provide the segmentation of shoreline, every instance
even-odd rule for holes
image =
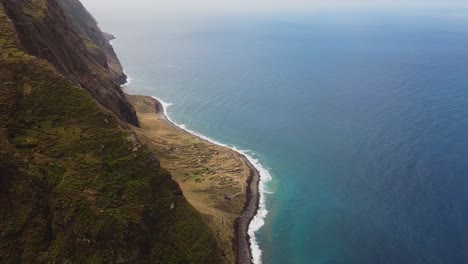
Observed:
[[[164,120],[177,130],[197,138],[202,141],[230,149],[238,153],[248,166],[250,171],[247,181],[246,196],[246,200],[241,215],[237,217],[234,223],[234,236],[232,245],[237,264],[260,264],[262,253],[256,241],[255,234],[264,224],[264,219],[267,213],[265,206],[264,198],[265,192],[261,187],[261,183],[271,180],[271,176],[267,170],[255,159],[244,152],[211,139],[200,134],[185,128],[183,125],[179,125],[170,119],[167,113],[167,107],[172,106],[159,98],[146,95],[156,101],[156,105],[155,114]],[[123,73],[126,77],[125,83],[121,85],[122,89],[132,83],[133,79],[130,74],[126,73],[123,68]],[[251,226],[256,219],[256,226]],[[112,47],[112,40],[110,44]]]
[[[271,180],[271,176],[267,170],[263,168],[259,162],[244,152],[216,141],[210,139],[198,133],[189,130],[184,127],[177,124],[171,120],[167,113],[167,107],[173,105],[166,103],[162,100],[154,96],[147,96],[156,101],[156,105],[155,114],[164,120],[177,130],[188,134],[208,143],[228,148],[239,154],[249,167],[249,176],[247,180],[246,199],[241,215],[237,217],[234,223],[234,236],[232,245],[237,264],[261,264],[261,251],[255,239],[255,233],[263,226],[265,217],[267,212],[265,208],[264,198],[265,192],[261,188],[260,183]],[[125,82],[119,86],[123,88],[129,85],[133,80],[130,74],[126,73],[125,69],[121,69],[125,78]],[[252,227],[253,222],[258,218],[256,226]],[[109,41],[110,46],[114,46],[111,38]],[[261,170],[265,179],[262,180],[262,175]]]
[[[177,130],[195,137],[202,141],[231,149],[239,154],[249,167],[250,172],[247,180],[246,199],[242,213],[239,217],[236,218],[234,225],[234,234],[233,249],[236,256],[236,263],[240,264],[255,263],[253,253],[250,232],[250,225],[254,218],[258,213],[260,209],[260,198],[261,194],[260,185],[261,178],[259,170],[255,167],[249,158],[243,153],[234,148],[229,147],[223,144],[215,142],[197,133],[194,133],[178,125],[169,118],[166,112],[167,108],[170,104],[163,104],[159,98],[153,96],[149,96],[156,101],[156,115],[164,120]]]

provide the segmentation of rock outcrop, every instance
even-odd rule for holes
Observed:
[[[111,111],[123,121],[138,127],[138,122],[134,109],[128,102],[120,87],[125,80],[122,68],[112,48],[97,25],[96,21],[77,0],[2,0],[6,13],[11,20],[14,26],[22,46],[27,53],[46,60],[53,64],[59,72],[88,91],[96,101]]]

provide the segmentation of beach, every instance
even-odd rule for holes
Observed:
[[[226,263],[252,263],[253,259],[260,260],[259,251],[253,256],[251,236],[255,230],[249,226],[259,210],[260,196],[259,188],[260,178],[260,172],[254,165],[255,161],[238,151],[221,144],[217,144],[211,140],[177,125],[168,118],[163,102],[149,96],[128,95],[130,101],[137,112],[141,127],[134,129],[140,140],[152,149],[161,161],[162,165],[170,171],[173,177],[179,184],[189,202],[204,215],[207,222],[217,236],[220,246],[225,249]]]

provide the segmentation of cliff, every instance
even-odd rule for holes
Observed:
[[[98,27],[96,22],[79,1],[71,0],[1,0],[7,16],[11,19],[21,45],[27,53],[46,60],[53,64],[60,73],[88,91],[94,99],[107,109],[111,110],[122,121],[138,126],[138,121],[133,107],[129,104],[121,90],[120,86],[125,80],[121,67],[112,48]]]
[[[92,18],[77,0],[0,0],[0,145],[0,263],[220,263],[222,258],[216,239],[203,217],[185,198],[179,186],[151,152],[124,123],[139,125],[135,112],[118,85],[123,81],[121,67],[112,49]]]
[[[124,84],[128,77],[123,73],[123,69],[109,41],[115,38],[113,35],[102,32],[98,26],[96,21],[88,11],[84,7],[79,0],[60,0],[58,2],[64,11],[67,20],[77,31],[80,35],[90,47],[89,51],[100,65],[109,71],[112,77],[120,84]]]

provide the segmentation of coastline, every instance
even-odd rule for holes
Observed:
[[[264,177],[265,173],[270,176],[258,161],[245,152],[218,142],[174,122],[167,114],[167,108],[171,105],[156,97],[126,94],[137,112],[142,127],[134,129],[141,141],[156,151],[155,155],[159,157],[163,165],[170,171],[181,186],[185,196],[202,214],[206,214],[214,232],[220,235],[222,246],[230,256],[222,263],[260,263],[261,252],[256,242],[254,234],[263,224],[266,211],[262,202],[262,190],[260,183]],[[209,169],[208,173],[199,180],[187,178],[187,171],[190,175],[192,170],[197,170],[204,167]],[[216,179],[213,183],[213,177],[229,181],[216,188]],[[203,151],[193,149],[202,146]],[[198,157],[198,162],[189,157]],[[209,154],[215,152],[215,157]]]
[[[229,148],[240,154],[249,167],[250,175],[247,180],[246,199],[242,213],[235,221],[234,225],[235,235],[233,243],[234,250],[236,257],[236,263],[241,264],[254,263],[253,258],[253,254],[251,246],[251,238],[249,234],[249,226],[255,216],[259,210],[260,198],[260,190],[259,186],[260,182],[260,171],[254,166],[246,155],[233,148]],[[167,116],[166,107],[161,103],[161,99],[151,96],[156,102],[156,115],[168,122],[176,129],[184,133],[187,133],[201,140],[211,144],[215,144],[222,147],[228,147],[223,144],[219,144],[188,130],[183,127],[179,126],[175,123]]]
[[[152,96],[145,96],[152,98],[156,103],[155,115],[164,120],[175,129],[183,133],[185,133],[207,143],[227,148],[239,154],[249,168],[249,176],[247,179],[246,198],[242,212],[236,219],[234,223],[234,237],[232,243],[233,250],[236,257],[236,264],[260,264],[262,253],[256,241],[255,234],[264,224],[264,219],[267,213],[265,206],[264,195],[265,195],[264,186],[262,188],[261,184],[271,180],[271,175],[257,160],[250,156],[245,152],[218,142],[200,134],[190,130],[174,122],[167,114],[167,107],[172,106],[159,98]],[[125,83],[121,85],[123,87],[128,86],[133,80],[132,76],[123,70],[125,77]]]

